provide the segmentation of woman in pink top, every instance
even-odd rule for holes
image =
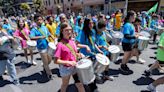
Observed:
[[[67,23],[63,23],[62,25],[61,23],[60,36],[60,40],[58,44],[57,43],[57,48],[54,55],[55,57],[55,63],[59,64],[59,71],[62,78],[61,92],[66,92],[66,89],[69,83],[70,77],[73,76],[73,78],[77,87],[79,92],[85,92],[83,85],[79,80],[75,70],[76,61],[78,60],[75,58],[80,56],[79,52],[78,54],[77,51],[77,50],[75,42],[72,40],[71,39],[71,38],[73,31],[69,24]]]
[[[21,42],[21,45],[24,51],[24,54],[28,63],[33,63],[31,64],[36,65],[37,64],[33,59],[33,53],[32,49],[28,49],[27,43],[27,40],[30,40],[29,36],[30,32],[28,28],[25,27],[25,23],[24,20],[19,20],[17,24],[18,27],[14,34],[14,37],[18,38]],[[28,54],[28,50],[30,51],[31,61],[29,61],[28,56],[27,52]]]

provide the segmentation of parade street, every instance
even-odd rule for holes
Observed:
[[[149,84],[154,80],[158,78],[163,75],[162,72],[162,71],[155,70],[150,78],[143,75],[145,69],[148,69],[149,65],[155,62],[155,54],[157,49],[156,47],[158,46],[150,44],[149,43],[149,47],[141,53],[141,58],[147,61],[146,62],[145,64],[140,64],[135,62],[135,58],[131,60],[128,64],[129,68],[133,70],[133,74],[129,75],[125,75],[121,74],[120,69],[119,71],[120,63],[119,65],[120,61],[119,59],[118,62],[114,63],[110,63],[110,75],[114,76],[114,81],[107,81],[102,84],[98,84],[98,85],[100,92],[149,92],[146,87]],[[20,85],[18,86],[16,86],[12,84],[11,85],[9,81],[1,81],[0,84],[0,92],[57,92],[60,90],[61,80],[59,76],[58,65],[57,65],[52,62],[51,65],[52,72],[54,76],[53,80],[47,81],[49,80],[45,80],[44,75],[42,75],[42,66],[41,59],[37,51],[34,52],[35,60],[38,63],[37,66],[31,66],[25,63],[23,63],[25,59],[25,58],[23,55],[22,51],[16,51],[17,55],[15,64],[17,69],[18,75],[20,81]],[[68,88],[68,92],[76,92],[75,89],[76,91],[75,84],[74,86],[72,79]],[[160,91],[158,92],[162,92],[164,91],[164,87],[160,86],[156,88]],[[7,79],[10,78],[6,76],[5,78]],[[120,58],[121,59],[123,57],[120,57]],[[122,56],[123,54],[120,55]]]

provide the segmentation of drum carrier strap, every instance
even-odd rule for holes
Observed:
[[[75,56],[76,60],[78,60],[78,58],[75,51],[71,45],[65,41],[63,40],[60,41],[64,44],[64,45],[68,47],[72,54]]]
[[[24,31],[22,29],[21,32],[26,39],[27,41],[28,39],[28,37],[26,36]]]
[[[38,27],[38,31],[44,36],[46,36],[46,39],[49,43],[50,42],[47,36],[45,35],[47,34],[43,34],[45,33],[39,28]]]

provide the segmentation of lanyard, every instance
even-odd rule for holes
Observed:
[[[93,48],[95,48],[94,43],[90,35],[89,38],[91,42]]]
[[[43,36],[46,36],[46,40],[49,42],[49,40],[47,36],[45,35],[47,34],[43,34],[45,33],[39,28],[38,29],[39,31]]]
[[[27,41],[28,39],[28,37],[26,36],[24,31],[22,29],[21,32],[26,39]]]
[[[68,43],[63,40],[62,41],[69,49],[74,56],[75,56],[76,60],[78,60],[77,57],[76,53],[72,46]]]

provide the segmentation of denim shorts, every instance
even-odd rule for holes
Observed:
[[[48,49],[38,49],[39,53],[47,53],[48,51]]]
[[[76,72],[76,68],[74,67],[67,67],[63,65],[59,65],[59,68],[60,76],[63,77],[71,75],[74,75]]]

